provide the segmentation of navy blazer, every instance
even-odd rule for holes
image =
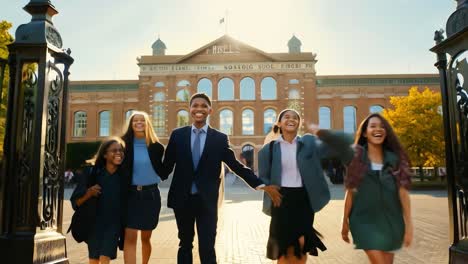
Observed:
[[[195,170],[193,165],[191,147],[191,130],[192,126],[185,126],[174,130],[171,135],[167,146],[164,158],[164,166],[166,171],[172,171],[175,166],[173,177],[168,195],[168,207],[173,209],[180,208],[188,201],[190,193],[192,182],[195,181],[199,194],[207,206],[214,206],[212,208],[216,208],[219,194],[219,188],[221,180],[223,162],[235,173],[250,185],[253,189],[263,183],[250,169],[236,159],[235,155],[229,144],[228,136],[221,132],[208,126],[206,141],[204,147],[197,169]]]

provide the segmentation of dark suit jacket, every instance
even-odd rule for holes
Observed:
[[[175,167],[174,173],[168,196],[168,207],[175,209],[180,208],[188,201],[192,183],[195,180],[199,194],[207,206],[211,208],[216,208],[217,204],[221,179],[222,161],[235,173],[248,183],[247,184],[254,188],[263,183],[252,171],[237,160],[234,153],[229,144],[228,136],[208,126],[206,141],[198,166],[194,171],[191,149],[191,125],[173,130],[165,153],[164,162],[165,171],[170,172]]]

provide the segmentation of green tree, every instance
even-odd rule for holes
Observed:
[[[445,147],[441,108],[441,96],[439,92],[434,92],[426,87],[421,93],[417,87],[410,88],[408,96],[400,96],[390,97],[390,102],[393,106],[393,109],[384,109],[383,116],[389,121],[402,144],[406,149],[412,164],[420,168],[420,175],[422,178],[422,167],[434,167],[443,166],[445,159]]]
[[[2,95],[0,99],[0,155],[0,159],[3,155],[3,142],[5,134],[5,129],[6,107],[6,101],[8,88],[9,78],[9,69],[7,66],[4,72],[4,78],[2,84],[1,82]],[[4,59],[8,59],[8,50],[7,45],[13,42],[13,37],[8,31],[12,26],[12,24],[6,21],[0,21],[0,58]]]

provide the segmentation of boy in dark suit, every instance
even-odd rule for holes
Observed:
[[[199,245],[199,252],[201,263],[206,264],[216,263],[215,243],[217,224],[217,204],[221,179],[221,170],[223,161],[230,169],[243,179],[247,184],[253,188],[267,192],[275,203],[279,204],[281,197],[276,186],[265,186],[261,180],[247,167],[238,161],[229,145],[228,136],[210,127],[207,123],[207,118],[212,111],[210,98],[205,93],[195,93],[190,100],[190,113],[193,121],[192,125],[175,129],[172,133],[165,153],[164,164],[165,169],[169,172],[175,167],[173,177],[168,196],[168,207],[174,210],[178,231],[178,236],[180,240],[177,259],[179,264],[189,264],[193,262],[192,253],[194,233],[194,226],[196,222]]]

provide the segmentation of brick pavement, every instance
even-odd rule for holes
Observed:
[[[261,192],[254,191],[242,186],[234,186],[226,189],[225,203],[220,212],[217,241],[216,246],[219,263],[233,264],[240,263],[244,264],[271,263],[273,262],[265,258],[265,248],[268,232],[269,218],[261,213]],[[413,246],[408,249],[403,249],[398,252],[394,263],[429,264],[448,263],[448,205],[446,194],[442,191],[430,191],[422,192],[412,191],[411,196],[415,229],[415,238]],[[340,221],[343,209],[343,195],[342,186],[332,186],[332,200],[328,206],[316,215],[315,226],[325,237],[324,242],[329,250],[320,253],[318,258],[309,257],[308,263],[368,263],[363,251],[354,250],[352,246],[341,241],[340,234]],[[178,242],[176,225],[172,210],[163,206],[160,217],[160,224],[153,234],[152,239],[153,251],[150,263],[175,264]],[[87,250],[85,243],[77,244],[70,235],[67,235],[68,256],[71,264],[87,263]],[[68,228],[72,212],[69,201],[64,202],[64,227]],[[194,263],[199,263],[197,251],[197,241],[195,237],[194,250]],[[163,204],[166,204],[167,188],[161,188]],[[112,263],[123,263],[123,254],[119,251],[118,258]],[[66,197],[71,192],[67,190]],[[136,254],[141,255],[140,250]]]

